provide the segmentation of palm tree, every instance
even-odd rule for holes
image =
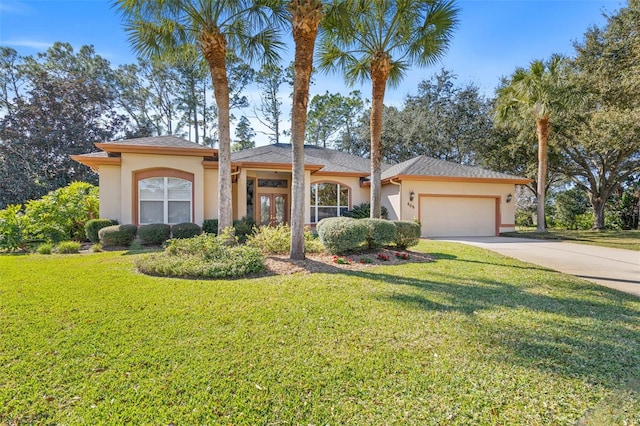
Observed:
[[[218,209],[219,231],[232,225],[232,198],[231,183],[229,89],[226,64],[227,52],[238,52],[249,61],[259,57],[265,62],[276,62],[279,58],[277,52],[282,47],[277,29],[285,17],[281,1],[271,0],[168,0],[156,1],[134,0],[115,0],[114,4],[122,14],[130,41],[137,52],[146,57],[160,59],[175,56],[182,45],[194,45],[198,47],[210,70],[218,112],[219,160],[219,205]]]
[[[498,124],[513,126],[519,128],[526,128],[528,123],[535,121],[536,134],[538,143],[538,157],[537,200],[537,232],[545,232],[545,201],[548,160],[548,145],[552,121],[576,104],[578,98],[569,84],[563,58],[554,54],[549,61],[535,60],[531,62],[529,69],[517,68],[510,78],[498,89],[495,110],[495,117]]]
[[[458,11],[453,0],[353,0],[350,5],[350,13],[328,14],[321,33],[320,68],[325,71],[341,70],[348,84],[370,79],[372,83],[372,103],[370,119],[371,154],[371,218],[379,218],[381,214],[381,169],[382,147],[381,141],[383,104],[387,83],[393,86],[399,83],[407,70],[411,65],[426,66],[434,64],[446,51],[456,24]]]
[[[321,0],[291,0],[288,5],[293,38],[295,43],[294,66],[294,82],[291,137],[292,151],[291,240],[290,258],[296,260],[304,259],[304,216],[305,194],[304,145],[310,80],[313,67],[313,56],[318,29],[323,16],[323,4]]]

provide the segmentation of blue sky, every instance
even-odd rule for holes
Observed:
[[[603,11],[611,13],[625,5],[621,0],[458,0],[460,22],[448,52],[439,65],[430,68],[412,70],[400,86],[387,92],[386,103],[399,105],[407,94],[415,93],[418,82],[435,73],[443,66],[457,74],[459,83],[474,82],[486,96],[491,96],[501,77],[510,75],[517,66],[526,66],[532,59],[547,59],[554,53],[569,55],[573,53],[573,42],[582,39],[584,33],[590,26],[604,24]],[[69,42],[77,49],[84,44],[93,44],[97,52],[115,65],[136,62],[119,18],[108,1],[98,0],[0,0],[0,45],[12,47],[25,56],[43,51],[55,41]],[[345,88],[340,75],[318,76],[311,93],[338,92],[347,93],[351,88]],[[369,86],[353,88],[360,89],[365,97],[369,97]]]

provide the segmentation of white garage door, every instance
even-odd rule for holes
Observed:
[[[440,197],[433,197],[427,196],[421,198],[420,212],[422,228],[422,235],[428,237],[473,236],[496,236],[496,205],[495,198]]]

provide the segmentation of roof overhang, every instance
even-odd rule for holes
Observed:
[[[162,146],[125,144],[105,143],[95,143],[96,147],[108,153],[130,153],[141,154],[164,155],[180,155],[187,156],[210,157],[214,157],[218,155],[218,150],[208,147],[197,147],[192,148],[180,147],[172,147]]]
[[[93,170],[97,172],[101,165],[121,165],[121,157],[96,156],[88,155],[71,155],[71,159],[85,165],[89,167]]]
[[[240,162],[233,162],[232,165],[242,169],[242,168],[247,169],[270,170],[285,170],[287,171],[292,170],[292,164],[288,163],[275,163],[263,162],[244,161]],[[312,164],[305,164],[304,169],[316,172],[324,167],[324,165]]]
[[[500,178],[478,177],[443,176],[408,175],[397,175],[389,178],[382,179],[382,184],[391,183],[391,181],[400,182],[404,180],[417,181],[451,182],[483,183],[510,184],[527,184],[533,181],[531,179],[521,178]],[[370,185],[370,181],[369,183],[364,183],[364,185]]]
[[[356,172],[348,172],[328,171],[319,170],[313,173],[314,176],[334,176],[357,177],[362,178],[364,177],[368,177],[370,173]]]

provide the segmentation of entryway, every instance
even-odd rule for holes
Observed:
[[[287,215],[288,209],[287,194],[268,193],[266,194],[260,194],[258,208],[259,206],[258,217],[260,226],[274,226],[283,223],[287,223],[288,219]]]

